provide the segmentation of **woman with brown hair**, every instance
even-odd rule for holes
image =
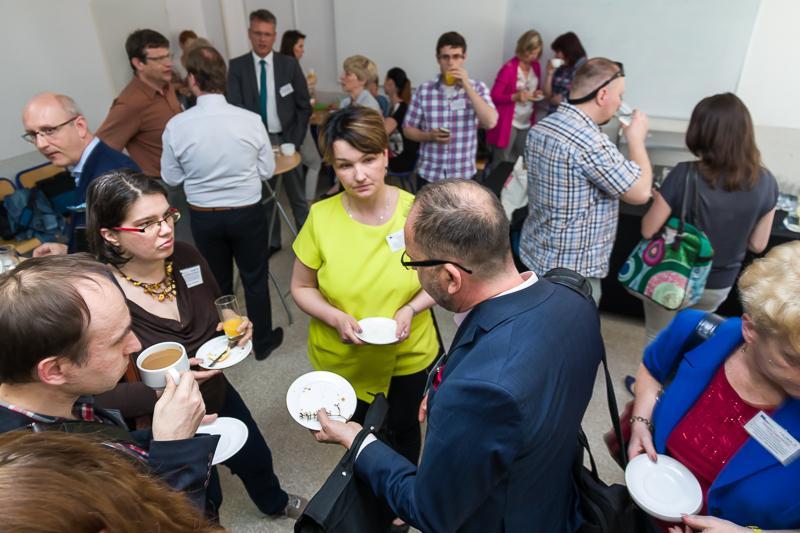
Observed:
[[[688,221],[706,233],[714,250],[712,267],[701,300],[691,308],[713,312],[726,298],[738,275],[746,252],[760,253],[767,247],[778,196],[778,185],[773,175],[762,166],[749,112],[743,102],[731,92],[703,98],[693,111],[686,135],[687,148],[700,160],[679,163],[668,175],[642,220],[641,235],[648,240],[658,233],[670,217],[681,212],[684,188],[690,186],[689,204],[686,208]],[[646,299],[644,303],[647,342],[652,341],[676,314]]]
[[[389,171],[393,173],[405,173],[413,171],[416,161],[419,144],[403,135],[402,126],[411,98],[411,83],[403,69],[394,66],[387,72],[384,84],[384,91],[389,98],[389,115],[384,120],[386,131],[389,136]]]
[[[221,527],[210,524],[182,493],[174,491],[146,472],[145,465],[106,444],[93,440],[85,435],[74,435],[58,432],[36,433],[14,431],[0,434],[0,514],[1,529],[9,533],[30,531],[88,533],[108,532],[121,533],[138,533],[142,531],[211,533],[225,531]]]
[[[438,343],[430,309],[434,301],[420,286],[415,272],[404,268],[400,262],[404,251],[403,228],[414,196],[384,182],[388,155],[388,142],[383,119],[378,112],[359,106],[351,106],[333,113],[321,128],[320,139],[324,161],[331,165],[343,186],[344,192],[313,204],[309,218],[292,246],[296,255],[291,282],[292,295],[299,307],[311,316],[308,337],[308,354],[314,368],[340,374],[353,385],[359,400],[354,420],[361,422],[375,393],[386,393],[390,407],[385,427],[394,437],[394,448],[415,464],[418,460],[421,442],[420,427],[417,414],[426,380],[426,370],[438,352]],[[397,342],[385,345],[365,344],[358,336],[362,331],[357,320],[369,317],[386,317],[395,319]]]
[[[578,68],[586,62],[587,54],[578,36],[573,32],[568,32],[559,36],[552,42],[551,47],[555,56],[548,63],[545,81],[543,88],[544,95],[550,105],[548,112],[553,113],[562,102],[566,102],[569,97],[573,79]]]

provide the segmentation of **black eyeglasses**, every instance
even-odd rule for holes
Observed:
[[[49,127],[45,127],[40,130],[27,132],[21,136],[27,142],[34,144],[36,143],[37,136],[41,135],[46,138],[50,138],[56,134],[61,128],[77,119],[81,115],[77,115],[55,126]]]
[[[601,89],[607,86],[617,78],[625,77],[624,68],[622,62],[614,62],[620,69],[612,75],[609,79],[604,82],[594,90],[585,96],[578,98],[569,98],[568,102],[573,105],[584,103],[594,99]]]
[[[415,261],[410,260],[406,252],[404,251],[401,257],[401,264],[408,270],[420,267],[426,267],[437,266],[447,264],[451,264],[456,267],[469,274],[473,274],[471,270],[453,261],[432,259],[427,260]]]

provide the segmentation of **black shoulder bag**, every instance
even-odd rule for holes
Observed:
[[[294,529],[295,533],[333,533],[380,532],[387,529],[393,518],[394,514],[385,501],[374,494],[371,487],[354,475],[354,465],[357,453],[367,435],[378,432],[388,410],[388,403],[383,393],[376,395],[365,417],[364,428],[359,433],[352,444],[318,492],[312,497],[303,514],[296,523]]]

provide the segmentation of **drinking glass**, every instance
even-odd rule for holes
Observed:
[[[243,333],[237,330],[243,321],[238,301],[235,295],[225,295],[215,300],[215,305],[221,321],[223,325],[223,331],[230,341],[235,341],[242,337]]]

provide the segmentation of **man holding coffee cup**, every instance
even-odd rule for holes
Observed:
[[[156,405],[151,430],[129,432],[118,412],[94,408],[92,396],[111,390],[125,373],[130,355],[142,347],[131,331],[131,319],[121,291],[110,279],[104,266],[79,254],[33,258],[0,277],[0,388],[0,432],[29,428],[34,431],[57,430],[91,434],[110,446],[148,464],[151,471],[174,489],[184,491],[200,509],[205,506],[205,489],[210,473],[210,459],[215,451],[219,436],[194,436],[205,414],[205,407],[196,382],[190,372],[181,373],[178,385],[169,376],[161,397]]]
[[[161,165],[163,181],[174,186],[183,184],[192,214],[191,226],[195,244],[208,263],[223,293],[233,293],[232,259],[236,261],[241,277],[249,318],[253,323],[254,347],[257,360],[264,359],[283,342],[283,329],[272,329],[270,297],[268,285],[269,247],[267,215],[261,203],[262,183],[273,175],[275,162],[270,140],[258,115],[225,102],[226,64],[220,53],[211,46],[198,46],[191,49],[186,59],[187,85],[197,99],[197,105],[171,119],[164,130]]]
[[[628,142],[630,161],[626,159],[599,126],[608,122],[620,108],[625,87],[625,75],[621,64],[599,57],[588,60],[577,70],[570,93],[569,103],[561,103],[556,111],[535,125],[529,132],[525,149],[528,166],[529,214],[525,221],[521,235],[520,256],[523,263],[540,275],[556,267],[569,268],[586,277],[592,285],[594,299],[598,304],[601,294],[601,280],[608,274],[610,254],[614,244],[620,199],[630,204],[645,204],[651,197],[652,171],[645,145],[648,128],[647,115],[634,109],[629,126],[622,128]]]
[[[487,87],[483,82],[470,79],[464,65],[467,45],[463,36],[456,32],[448,32],[441,35],[437,43],[436,52],[440,73],[436,78],[424,83],[415,91],[403,124],[403,133],[407,138],[421,143],[417,168],[417,187],[446,178],[456,178],[471,179],[476,173],[477,131],[478,127],[490,129],[496,125],[498,116]]]

